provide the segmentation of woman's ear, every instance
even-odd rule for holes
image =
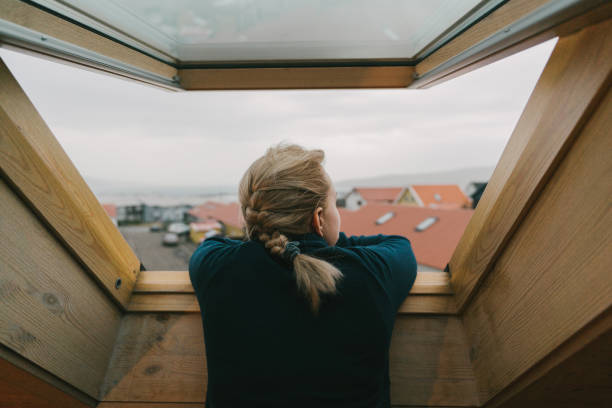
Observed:
[[[322,207],[318,207],[314,212],[313,221],[313,225],[314,233],[315,233],[322,237],[323,235],[323,223],[321,217],[323,212],[323,208]]]

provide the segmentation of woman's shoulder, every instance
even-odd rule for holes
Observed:
[[[193,286],[196,290],[204,285],[217,270],[222,266],[235,259],[238,252],[252,244],[252,241],[244,241],[227,238],[217,237],[212,237],[203,241],[196,249],[192,255],[189,262],[189,274]]]

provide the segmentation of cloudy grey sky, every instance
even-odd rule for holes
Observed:
[[[353,90],[170,92],[93,72],[2,49],[0,55],[7,64],[80,172],[86,177],[158,185],[193,186],[236,185],[247,166],[271,145],[282,141],[298,143],[309,148],[323,148],[326,153],[326,168],[335,181],[388,174],[432,172],[468,167],[495,166],[554,45],[552,40],[428,90]]]

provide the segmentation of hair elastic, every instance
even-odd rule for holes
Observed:
[[[287,261],[292,264],[296,256],[301,253],[300,249],[299,248],[300,242],[298,241],[289,241],[286,245],[284,250],[282,254],[283,259]]]

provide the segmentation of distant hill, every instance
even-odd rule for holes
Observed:
[[[487,182],[493,173],[495,166],[485,166],[481,167],[462,168],[450,171],[409,174],[395,174],[385,175],[368,178],[349,179],[336,182],[335,185],[336,190],[343,192],[351,189],[355,187],[403,187],[415,184],[457,184],[464,192],[470,181]]]
[[[100,201],[111,202],[121,205],[140,202],[165,204],[182,202],[198,204],[209,199],[216,199],[220,201],[237,201],[237,185],[203,186],[152,185],[125,181],[116,181],[84,176],[85,180]],[[368,178],[351,179],[335,182],[334,186],[340,194],[346,193],[354,187],[403,187],[414,184],[457,184],[463,191],[471,181],[488,181],[495,166],[483,167],[464,168],[451,171],[423,173],[417,174],[397,174],[385,175]]]
[[[237,186],[209,186],[153,185],[120,180],[114,181],[94,177],[84,176],[86,182],[94,193],[96,195],[121,194],[158,194],[179,196],[188,195],[202,195],[204,196],[222,194],[237,194]]]

